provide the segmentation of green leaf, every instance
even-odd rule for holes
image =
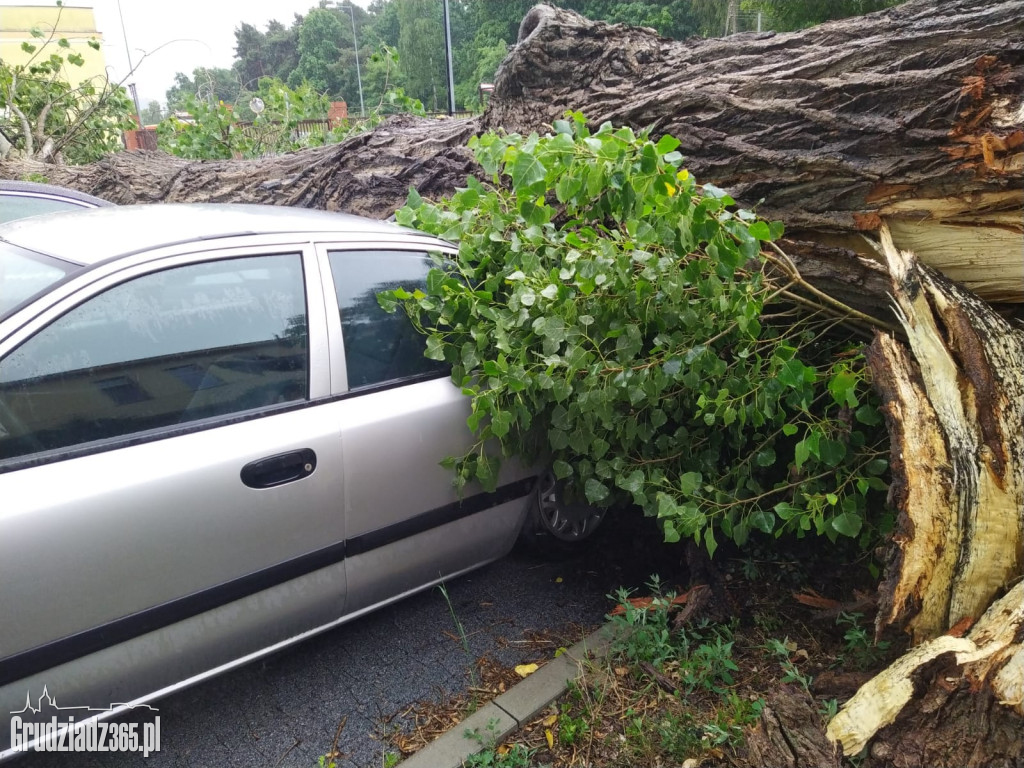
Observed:
[[[793,518],[803,514],[802,510],[794,506],[788,502],[779,502],[773,509],[778,518],[784,522],[786,522]]]
[[[569,436],[567,432],[558,428],[553,428],[548,430],[548,442],[552,449],[557,451],[566,449],[569,445]]]
[[[819,443],[818,450],[819,458],[830,467],[836,467],[842,462],[846,455],[847,450],[845,444],[839,441],[828,439],[821,439]]]
[[[572,476],[574,471],[572,465],[560,459],[554,461],[552,464],[552,470],[554,473],[556,478],[560,480]]]
[[[709,557],[713,557],[718,545],[715,539],[713,529],[710,525],[704,529],[704,538],[705,546],[708,552]]]
[[[877,426],[882,423],[883,419],[877,408],[871,405],[864,404],[860,406],[855,412],[855,418],[861,423],[870,426]]]
[[[773,466],[776,461],[776,451],[771,447],[766,447],[757,453],[755,459],[758,466],[763,467]]]
[[[855,393],[858,381],[857,376],[848,371],[841,371],[829,378],[828,387],[835,403],[841,406],[857,407],[859,403]]]
[[[768,225],[762,221],[756,221],[749,226],[749,232],[751,236],[761,241],[771,241],[771,232]]]
[[[874,459],[865,465],[865,471],[871,475],[881,475],[887,470],[889,465],[887,460],[879,458],[880,459]]]
[[[555,191],[556,197],[559,202],[564,204],[575,198],[581,190],[583,185],[583,180],[576,176],[565,175],[560,178],[555,187]]]
[[[625,491],[632,493],[639,493],[642,489],[645,482],[645,474],[639,469],[633,471],[627,476],[617,478],[616,484]]]
[[[462,345],[460,358],[463,366],[467,372],[471,372],[479,366],[480,360],[475,343],[468,341]]]
[[[800,440],[795,447],[795,465],[797,469],[800,469],[810,456],[810,449],[807,440]]]
[[[680,541],[681,537],[679,532],[673,523],[670,519],[664,519],[661,522],[665,543],[676,543]]]
[[[831,524],[834,530],[840,534],[852,538],[856,537],[860,532],[863,523],[863,519],[859,514],[851,512],[844,512],[832,518]]]
[[[659,154],[664,155],[677,149],[680,145],[680,140],[669,134],[666,134],[661,137],[657,143],[656,148]]]
[[[445,361],[444,342],[438,337],[430,335],[427,339],[425,356],[430,359],[440,361]]]
[[[492,415],[491,428],[491,432],[495,437],[502,438],[509,433],[513,420],[513,415],[505,411],[498,411]]]
[[[528,192],[535,185],[545,180],[546,169],[541,160],[534,155],[521,150],[516,156],[509,173],[514,187],[517,191]]]
[[[608,497],[610,493],[609,489],[605,484],[594,478],[591,478],[586,481],[585,488],[585,496],[590,503],[599,503]]]
[[[772,511],[760,508],[756,508],[750,516],[749,521],[750,525],[764,533],[769,534],[773,532],[775,525],[775,516]]]
[[[687,472],[680,476],[679,485],[681,493],[686,496],[694,494],[700,487],[703,481],[701,472]]]
[[[668,518],[677,516],[679,511],[679,507],[671,496],[663,492],[659,492],[656,497],[657,501],[657,515],[659,519],[664,518]]]
[[[798,389],[802,387],[804,382],[806,366],[801,362],[795,358],[787,361],[779,370],[777,374],[778,380],[788,387]]]

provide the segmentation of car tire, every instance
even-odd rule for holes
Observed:
[[[520,533],[520,540],[529,550],[546,557],[563,557],[580,553],[591,540],[605,518],[606,510],[592,505],[583,500],[565,500],[565,483],[557,479],[552,471],[548,470],[539,477],[531,497],[529,512]]]

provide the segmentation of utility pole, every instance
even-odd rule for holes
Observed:
[[[134,66],[132,62],[127,36],[126,29],[124,23],[120,0],[117,1],[118,12],[121,25],[129,68],[129,76],[134,75]],[[135,108],[137,126],[142,127],[139,103],[135,83],[129,84],[129,90],[131,94]]]
[[[365,111],[359,59],[359,53],[355,20],[353,6],[349,3],[343,6],[335,3],[334,8],[346,8],[349,12],[352,24],[354,53],[360,102],[360,113],[361,117],[365,117]]]
[[[448,87],[448,111],[450,116],[453,116],[455,111],[455,103],[452,54],[451,27],[450,23],[449,0],[443,0],[443,9],[445,42],[447,75]]]

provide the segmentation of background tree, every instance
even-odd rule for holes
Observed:
[[[377,109],[389,111],[390,105],[387,93],[405,93],[406,79],[404,73],[399,65],[398,53],[391,47],[382,43],[378,50],[364,60],[362,79],[366,108],[371,111]],[[354,111],[350,105],[350,114]]]
[[[346,37],[351,43],[351,30],[346,30],[336,12],[321,8],[311,10],[304,19],[299,30],[298,52],[299,56],[298,65],[288,76],[287,81],[290,87],[296,88],[305,81],[318,91],[333,95],[341,93],[341,74],[346,56],[341,46]],[[351,47],[347,58],[352,61]]]
[[[160,103],[154,100],[149,102],[147,106],[142,111],[140,115],[140,120],[143,125],[151,125],[159,123],[163,118],[163,111]]]
[[[768,14],[773,29],[780,31],[791,31],[810,27],[826,21],[862,15],[880,10],[900,4],[903,0],[744,0],[743,10],[749,12],[761,11]]]
[[[261,32],[253,26],[243,22],[235,31],[236,40],[234,69],[244,87],[250,89],[256,88],[261,77],[275,77],[285,81],[298,64],[298,37],[303,17],[296,14],[290,27],[285,27],[281,22],[273,20],[268,23],[266,32]]]
[[[444,35],[441,17],[441,4],[430,0],[394,0],[398,5],[399,36],[398,47],[401,67],[405,77],[409,95],[423,102],[428,110],[445,109],[447,101],[447,82],[444,55]]]
[[[185,109],[185,102],[190,97],[213,104],[220,102],[235,104],[239,99],[242,88],[237,72],[232,69],[199,67],[193,69],[192,78],[179,72],[175,74],[174,85],[165,92],[168,110],[172,112]]]

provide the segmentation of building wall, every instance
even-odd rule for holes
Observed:
[[[53,42],[38,56],[46,57],[52,52],[69,52],[57,48],[56,39],[65,38],[70,44],[70,51],[80,54],[85,62],[83,66],[66,65],[66,75],[72,85],[97,76],[105,77],[105,61],[102,50],[95,50],[88,46],[88,41],[95,40],[102,45],[103,37],[96,27],[93,9],[88,7],[52,6],[0,6],[0,59],[12,64],[27,63],[32,56],[21,49],[21,43],[26,42],[39,47],[54,30]],[[34,27],[44,32],[43,39],[32,38],[31,31]]]

